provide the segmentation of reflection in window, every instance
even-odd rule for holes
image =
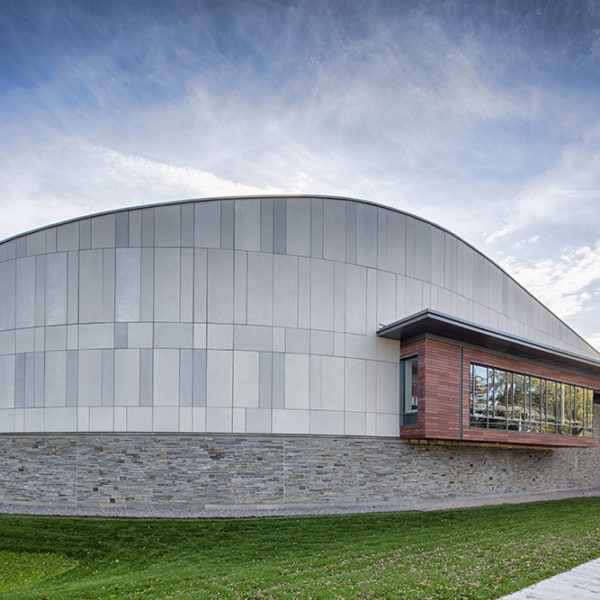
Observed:
[[[488,368],[477,365],[471,365],[471,427],[477,427],[488,428],[487,419],[488,411]]]
[[[546,418],[544,423],[543,430],[546,433],[557,433],[557,418],[556,420],[557,408],[556,394],[557,386],[561,385],[553,381],[546,381]]]
[[[531,377],[529,391],[530,391],[529,398],[530,401],[529,412],[527,420],[527,431],[534,432],[540,432],[540,425],[542,421],[541,408],[541,380],[535,377]]]
[[[471,363],[470,400],[470,427],[493,429],[504,429],[517,431],[582,436],[592,436],[593,391],[588,388]]]
[[[401,361],[402,390],[403,394],[402,403],[403,421],[403,425],[413,425],[418,423],[418,357],[412,357]]]

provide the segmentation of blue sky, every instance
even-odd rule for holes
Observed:
[[[463,237],[497,262],[593,344],[600,348],[600,2],[591,0],[379,1],[202,2],[3,0],[0,5],[0,181],[2,191],[0,238],[59,220],[124,206],[203,196],[273,193],[319,193],[358,197],[394,206],[433,220]]]

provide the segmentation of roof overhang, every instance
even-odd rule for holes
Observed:
[[[542,362],[558,367],[580,370],[591,376],[600,377],[600,360],[596,360],[552,347],[542,345],[532,341],[485,327],[428,309],[419,312],[390,324],[382,326],[377,332],[378,336],[397,340],[402,343],[406,343],[425,334],[432,334],[460,342],[470,344],[488,349]]]

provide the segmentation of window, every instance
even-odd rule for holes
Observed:
[[[592,436],[592,408],[594,395],[591,389],[579,386],[476,364],[471,364],[470,391],[470,427],[490,429],[503,429],[529,432],[584,436]]]
[[[418,356],[401,360],[402,410],[402,425],[414,425],[418,423]]]

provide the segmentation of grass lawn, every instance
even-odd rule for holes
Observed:
[[[495,598],[600,556],[600,499],[590,498],[564,501],[419,513],[415,512],[340,516],[211,520],[189,520],[0,516],[0,598],[49,600],[127,598],[185,599],[190,598],[320,598],[324,599],[409,598]]]

